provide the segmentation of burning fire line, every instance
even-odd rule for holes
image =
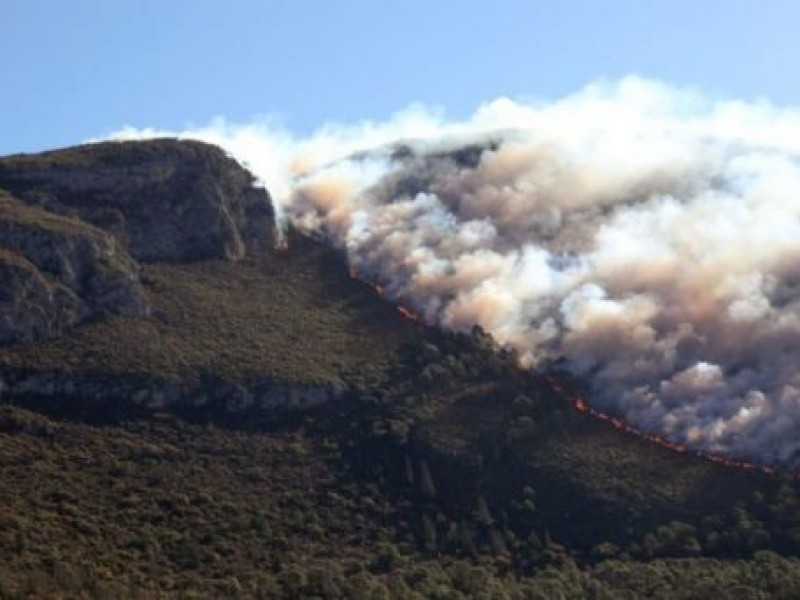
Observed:
[[[768,475],[774,475],[776,469],[724,456],[712,452],[691,449],[687,447],[667,440],[663,437],[645,432],[633,426],[622,419],[607,414],[592,408],[580,394],[570,395],[552,374],[544,377],[552,390],[558,394],[567,397],[576,411],[581,414],[590,416],[598,420],[609,424],[616,429],[649,442],[679,453],[691,453],[705,460],[746,471],[759,471]],[[354,267],[349,264],[348,269],[350,278],[368,285],[380,296],[386,298],[386,291],[383,285],[369,281],[359,276]],[[396,310],[402,317],[417,323],[423,324],[423,320],[411,310],[403,305],[394,303]]]
[[[387,296],[385,288],[383,285],[369,281],[359,276],[353,265],[349,265],[348,270],[350,278],[365,284],[372,288],[378,295],[391,301]],[[423,324],[423,320],[409,308],[405,306],[392,301],[398,313],[404,318],[419,324]]]
[[[712,452],[691,449],[687,447],[667,440],[660,436],[647,433],[635,427],[623,420],[592,408],[580,394],[570,395],[554,377],[549,375],[544,378],[552,390],[558,394],[567,397],[578,413],[590,416],[600,421],[608,423],[616,429],[679,453],[691,453],[699,457],[714,463],[725,465],[746,471],[759,471],[772,476],[776,469],[724,456]]]

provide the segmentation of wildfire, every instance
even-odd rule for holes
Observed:
[[[775,469],[701,450],[693,450],[685,446],[670,441],[660,436],[644,432],[618,417],[601,412],[590,406],[582,394],[568,394],[562,385],[553,375],[546,375],[545,379],[551,389],[559,395],[567,397],[577,412],[607,423],[616,429],[679,453],[692,452],[697,456],[714,463],[720,464],[746,471],[757,471],[770,475],[775,474]],[[385,287],[380,284],[368,281],[360,277],[353,266],[349,264],[348,269],[350,278],[364,283],[373,288],[378,295],[386,297]],[[416,323],[422,323],[420,317],[407,307],[397,304],[396,309],[401,316]]]
[[[399,314],[405,318],[418,323],[422,323],[419,317],[409,309],[401,305],[397,305],[396,307]]]
[[[775,469],[753,463],[724,456],[711,452],[700,450],[692,450],[683,445],[672,442],[660,436],[645,432],[633,426],[620,418],[606,414],[591,407],[581,394],[568,394],[558,380],[551,375],[546,375],[545,379],[552,390],[558,394],[567,397],[577,412],[607,423],[619,430],[679,453],[693,452],[697,456],[714,463],[720,464],[746,471],[758,471],[771,475],[775,473]]]
[[[359,276],[353,265],[348,265],[348,272],[351,279],[364,283],[369,286],[381,297],[387,297],[385,287],[381,284],[368,281]],[[402,305],[396,304],[395,306],[398,313],[404,318],[417,323],[423,323],[422,319],[409,308]]]
[[[592,410],[581,396],[576,396],[574,399],[574,406],[579,412],[584,413],[591,412]]]

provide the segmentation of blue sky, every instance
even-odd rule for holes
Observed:
[[[578,1],[472,0],[68,0],[0,0],[0,154],[69,145],[127,126],[175,129],[201,125],[218,115],[243,123],[263,115],[276,115],[287,128],[303,134],[329,121],[381,120],[415,102],[442,107],[448,116],[463,117],[481,103],[503,95],[525,99],[553,99],[574,91],[597,78],[617,78],[632,73],[697,88],[713,96],[749,99],[765,98],[779,105],[800,105],[795,65],[800,64],[800,45],[795,43],[800,3],[792,0],[582,0]]]

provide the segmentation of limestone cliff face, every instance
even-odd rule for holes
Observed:
[[[200,142],[157,140],[143,142],[108,142],[37,154],[0,158],[0,344],[25,342],[57,335],[67,328],[106,314],[148,315],[147,296],[139,282],[137,261],[185,262],[213,259],[239,259],[249,250],[268,248],[274,244],[274,217],[268,194],[253,187],[253,177],[220,149]]]
[[[26,206],[0,190],[0,321],[0,343],[23,342],[56,335],[68,327],[102,314],[145,315],[148,311],[146,296],[138,280],[136,264],[118,245],[113,236],[80,221],[53,214],[39,208]]]
[[[208,260],[236,260],[247,253],[274,247],[275,221],[268,193],[253,187],[253,177],[218,148],[206,144],[171,140],[142,142],[103,143],[38,154],[0,158],[0,344],[21,344],[56,336],[69,328],[110,314],[141,317],[150,315],[149,296],[139,277],[140,262],[188,262]],[[0,369],[0,399],[35,403],[74,410],[83,402],[118,408],[127,406],[149,410],[195,410],[242,414],[255,410],[293,410],[309,408],[341,398],[343,390],[327,385],[291,384],[262,377],[236,385],[213,375],[196,378],[67,368],[39,369],[26,366]]]
[[[198,142],[165,139],[139,142],[108,142],[31,155],[19,155],[0,159],[0,186],[20,200],[66,216],[77,218],[112,234],[136,261],[187,261],[240,258],[250,249],[272,247],[274,238],[274,221],[270,198],[264,190],[253,188],[253,176],[217,147]]]
[[[33,264],[19,255],[0,249],[0,316],[0,344],[18,341],[26,341],[55,334],[75,319],[80,310],[80,304],[77,298],[64,288],[55,287],[47,281]]]

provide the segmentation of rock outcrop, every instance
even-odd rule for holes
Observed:
[[[56,336],[66,329],[110,314],[145,318],[151,313],[150,296],[139,278],[140,262],[186,262],[239,259],[248,253],[274,248],[275,221],[269,194],[255,187],[253,176],[220,149],[197,141],[155,140],[142,142],[108,142],[37,154],[0,158],[0,345],[21,344]],[[40,369],[28,366],[0,369],[0,400],[41,403],[55,409],[63,404],[71,412],[85,402],[117,409],[221,411],[233,415],[253,410],[306,409],[338,399],[344,391],[333,386],[286,383],[264,376],[237,385],[213,374],[189,377],[64,368]]]
[[[68,327],[102,314],[145,315],[148,311],[147,297],[138,280],[136,264],[118,245],[114,237],[86,223],[22,204],[0,190],[0,331],[0,343],[25,342],[58,334]]]
[[[219,148],[199,142],[164,139],[140,142],[107,142],[30,155],[18,155],[0,158],[0,344],[31,341],[60,334],[66,328],[106,314],[148,315],[147,296],[138,280],[138,261],[184,262],[217,259],[236,260],[250,251],[274,246],[274,216],[269,196],[264,190],[253,187],[254,177]]]
[[[66,216],[77,218],[112,234],[135,260],[180,262],[213,259],[239,259],[250,249],[271,247],[274,242],[274,216],[269,196],[264,190],[253,187],[254,177],[219,148],[200,142],[162,139],[136,142],[107,142],[30,155],[17,155],[0,159],[0,186],[20,200]]]

